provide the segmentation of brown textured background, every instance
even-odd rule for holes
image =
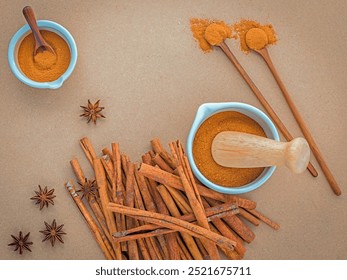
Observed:
[[[221,19],[229,23],[245,18],[273,24],[279,38],[278,44],[270,48],[270,53],[287,87],[301,112],[342,189],[342,197],[336,197],[330,189],[320,169],[320,176],[314,179],[306,172],[296,177],[285,168],[279,168],[264,187],[244,196],[258,201],[258,209],[280,223],[282,228],[276,232],[263,225],[253,229],[257,235],[255,241],[247,246],[246,259],[347,259],[347,196],[346,182],[347,90],[346,79],[347,7],[345,1],[250,1],[176,1],[1,1],[0,70],[1,98],[0,121],[0,241],[0,259],[99,259],[103,256],[82,217],[63,186],[64,181],[74,178],[68,161],[73,157],[78,157],[87,175],[91,175],[91,170],[79,146],[78,139],[88,135],[98,152],[113,141],[118,141],[124,151],[135,161],[148,149],[150,138],[160,137],[163,143],[178,139],[184,142],[198,106],[205,102],[242,101],[263,109],[236,70],[219,50],[206,55],[200,51],[190,32],[189,17],[205,17]],[[75,71],[61,89],[51,91],[32,89],[15,79],[7,64],[7,47],[12,36],[25,22],[20,10],[27,4],[32,5],[39,19],[50,19],[63,25],[72,33],[77,43],[79,56]],[[292,133],[297,136],[301,134],[275,82],[261,58],[255,54],[243,55],[235,42],[228,41],[229,46]],[[54,218],[60,223],[64,223],[66,232],[65,243],[52,249],[48,243],[41,243],[43,221],[50,221]],[[86,103],[89,97],[93,102],[100,98],[107,118],[94,126],[79,118],[80,106]],[[41,211],[29,200],[38,184],[55,187],[57,196],[55,206]],[[33,253],[25,253],[21,258],[6,244],[11,242],[10,234],[20,231],[31,231]]]

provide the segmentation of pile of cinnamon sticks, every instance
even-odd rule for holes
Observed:
[[[72,181],[68,181],[65,185],[86,221],[92,233],[107,259],[125,259],[134,260],[143,259],[166,260],[221,259],[223,255],[230,259],[242,259],[246,251],[245,244],[253,241],[255,234],[250,228],[251,224],[258,226],[262,221],[277,230],[280,226],[256,210],[256,202],[237,196],[218,193],[202,185],[195,179],[181,143],[177,141],[169,143],[169,153],[161,144],[159,139],[154,139],[150,142],[153,149],[143,155],[141,163],[131,162],[128,156],[120,151],[119,143],[112,143],[111,150],[107,148],[102,149],[102,155],[98,156],[88,138],[83,138],[79,142],[94,171],[97,188],[89,193],[85,188],[83,198],[78,194]],[[76,157],[70,161],[78,183],[83,187],[91,187],[83,185],[94,180],[87,180]]]

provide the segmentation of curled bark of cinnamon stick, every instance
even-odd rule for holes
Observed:
[[[225,204],[212,207],[205,209],[207,218],[209,222],[213,222],[217,219],[219,219],[225,216],[235,215],[239,213],[239,209],[236,205],[232,204]],[[180,216],[179,212],[172,203],[174,202],[168,198],[169,194],[164,188],[164,186],[159,186],[158,188],[162,194],[175,215],[174,216],[182,220],[189,222],[196,222],[196,216],[192,213],[187,214]],[[123,231],[119,231],[113,234],[113,237],[117,237],[116,238],[138,233],[158,230],[159,229],[163,229],[159,227],[161,226],[150,224],[147,224]],[[167,233],[163,231],[163,235]]]
[[[157,213],[155,213],[138,209],[120,205],[113,203],[109,203],[107,208],[111,211],[121,213],[126,215],[146,222],[155,224],[178,231],[187,233],[200,239],[209,241],[214,243],[221,248],[227,250],[233,250],[236,244],[237,243],[233,241],[223,236],[222,236],[200,226],[189,223],[173,217]]]

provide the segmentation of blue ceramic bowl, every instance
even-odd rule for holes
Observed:
[[[255,120],[264,130],[268,138],[278,141],[280,140],[276,127],[270,119],[260,110],[248,104],[235,102],[228,102],[224,103],[206,103],[201,105],[198,110],[187,139],[187,155],[193,172],[199,181],[208,187],[218,192],[229,194],[240,194],[252,191],[258,188],[266,182],[272,175],[276,167],[274,166],[264,168],[264,171],[252,182],[246,185],[238,187],[226,187],[218,185],[210,181],[200,172],[195,163],[193,156],[193,143],[197,130],[204,121],[211,116],[217,113],[225,111],[237,111]]]
[[[25,76],[19,67],[17,58],[18,50],[20,44],[24,37],[31,32],[30,28],[28,24],[25,25],[16,32],[12,38],[9,44],[8,51],[8,62],[11,69],[14,75],[22,82],[29,86],[34,88],[51,89],[56,89],[62,86],[65,80],[70,76],[74,69],[77,61],[77,49],[76,44],[72,36],[67,29],[57,23],[51,21],[45,20],[38,20],[37,23],[40,29],[45,30],[51,31],[56,33],[64,39],[67,43],[70,49],[71,57],[70,63],[65,73],[60,76],[57,80],[50,82],[40,82],[34,81]]]

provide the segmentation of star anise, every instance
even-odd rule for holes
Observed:
[[[46,229],[39,232],[45,235],[44,240],[43,238],[42,242],[49,240],[50,240],[52,247],[55,245],[56,240],[61,241],[59,242],[64,243],[64,242],[61,236],[66,234],[62,229],[64,225],[64,224],[57,226],[55,218],[50,226],[47,222],[44,222],[46,227]]]
[[[76,192],[80,192],[82,193],[81,198],[82,200],[85,196],[88,201],[90,199],[88,198],[92,196],[97,197],[97,192],[98,188],[95,180],[91,181],[92,180],[87,180],[87,178],[85,178],[85,182],[82,184],[78,182],[78,184],[82,187]]]
[[[23,237],[22,232],[21,230],[18,237],[16,237],[13,235],[10,236],[14,239],[14,240],[15,241],[7,245],[10,246],[15,246],[14,252],[15,250],[16,252],[19,248],[19,254],[21,255],[23,254],[23,250],[25,249],[31,252],[31,249],[28,247],[34,243],[32,242],[28,242],[28,237],[29,239],[30,232],[28,233]]]
[[[99,118],[105,118],[105,117],[101,112],[104,108],[105,107],[100,107],[99,104],[100,100],[99,99],[96,103],[92,104],[88,98],[88,106],[80,106],[84,111],[84,113],[79,116],[88,118],[87,124],[88,123],[92,120],[95,125],[97,120]]]
[[[54,191],[54,188],[48,191],[47,186],[42,190],[41,186],[39,185],[38,184],[39,190],[40,191],[35,191],[36,195],[32,197],[31,196],[31,200],[36,200],[35,204],[40,204],[40,211],[44,206],[48,207],[49,205],[49,203],[53,205],[54,205],[54,201],[52,200],[57,196],[53,195]]]

